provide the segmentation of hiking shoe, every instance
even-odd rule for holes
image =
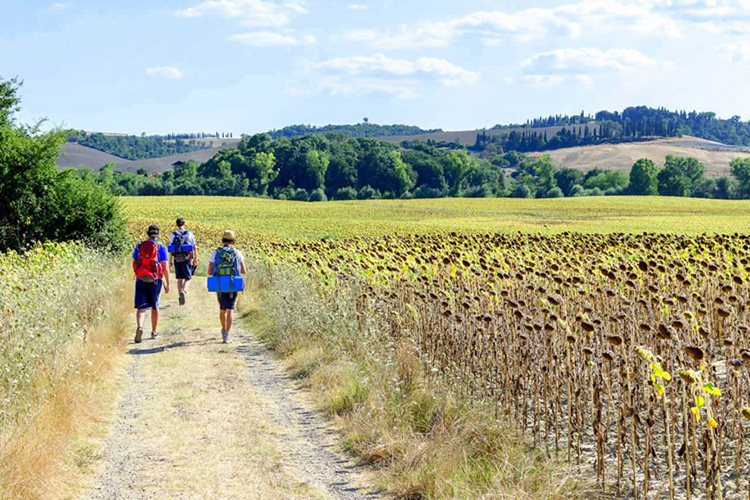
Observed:
[[[152,332],[151,335],[151,339],[153,340],[159,337],[159,333],[157,332]]]
[[[183,291],[179,293],[179,304],[181,305],[185,305],[185,292]]]
[[[222,329],[221,331],[222,339],[222,343],[227,343],[227,334],[226,330]]]
[[[228,331],[225,332],[225,336],[224,343],[227,344],[231,344],[232,342],[231,337],[231,333]]]
[[[142,341],[143,333],[143,329],[140,327],[139,326],[136,330],[134,341],[136,343],[141,343]]]

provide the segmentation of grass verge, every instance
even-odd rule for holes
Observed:
[[[244,312],[255,329],[286,361],[292,376],[302,380],[315,395],[321,408],[333,416],[343,431],[345,447],[368,463],[375,464],[379,471],[379,488],[400,498],[417,499],[482,498],[536,499],[543,498],[596,498],[594,483],[574,474],[562,462],[548,457],[544,450],[532,449],[510,422],[496,421],[491,407],[427,376],[416,346],[407,334],[393,339],[376,307],[356,308],[357,289],[319,293],[314,286],[291,271],[257,266],[251,271],[256,281],[250,284],[249,295],[256,299],[243,301]]]
[[[53,362],[45,361],[37,364],[24,391],[25,399],[36,403],[28,409],[26,418],[7,421],[2,429],[3,438],[0,444],[0,498],[24,500],[74,498],[88,486],[98,454],[98,438],[106,432],[108,415],[112,412],[112,404],[117,392],[117,381],[112,372],[123,363],[124,353],[122,345],[131,304],[122,282],[114,282],[115,292],[100,301],[101,314],[93,316],[82,327],[86,329],[85,342],[68,342],[61,344]]]

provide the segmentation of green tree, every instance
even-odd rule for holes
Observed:
[[[731,174],[737,180],[737,196],[742,199],[746,199],[750,198],[750,157],[745,158],[735,158],[730,163]]]
[[[658,187],[658,181],[657,177],[659,170],[657,166],[649,159],[644,158],[636,161],[631,168],[629,180],[629,194],[636,195],[642,195],[647,196],[659,194]]]
[[[462,181],[469,172],[472,164],[471,158],[466,150],[455,150],[449,152],[445,158],[444,168],[447,179],[450,186],[450,196],[457,196],[460,191]]]
[[[267,194],[268,186],[275,180],[278,175],[278,170],[275,169],[276,161],[274,154],[271,152],[260,152],[252,157],[250,171],[250,187],[255,193],[264,195]]]

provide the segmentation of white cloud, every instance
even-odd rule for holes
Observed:
[[[182,71],[175,67],[171,66],[161,66],[157,67],[150,67],[146,69],[146,73],[150,76],[157,76],[170,79],[181,79],[183,75]]]
[[[350,30],[345,32],[340,36],[334,39],[341,39],[349,41],[371,41],[375,40],[378,36],[377,30],[372,29],[366,29],[362,30]]]
[[[577,38],[588,32],[608,33],[616,30],[676,38],[682,36],[679,24],[670,14],[659,9],[658,2],[642,0],[581,0],[576,2],[548,8],[528,8],[513,12],[498,11],[479,11],[448,20],[423,22],[408,26],[404,25],[395,30],[381,33],[377,36],[358,40],[371,42],[381,48],[400,49],[420,47],[444,47],[460,37],[473,35],[480,36],[486,45],[498,45],[507,37],[522,41],[551,37],[562,37]]]
[[[443,59],[433,58],[420,58],[414,62],[402,59],[393,59],[379,53],[372,56],[355,56],[331,59],[326,61],[308,64],[309,68],[326,72],[344,74],[352,76],[360,76],[365,75],[383,77],[425,77],[439,82],[445,85],[454,85],[474,82],[479,78],[477,74],[453,64]]]
[[[361,11],[368,10],[368,5],[352,3],[351,3],[346,6],[350,10]]]
[[[196,18],[214,14],[222,17],[242,20],[243,25],[279,27],[290,23],[290,13],[303,14],[307,12],[303,1],[291,1],[281,4],[268,0],[206,0],[194,6],[179,10],[175,12],[175,16]]]
[[[628,72],[644,66],[652,66],[657,63],[654,59],[645,55],[638,51],[630,49],[616,49],[605,51],[593,48],[578,48],[574,49],[558,49],[538,54],[523,61],[522,66],[528,69],[528,73],[537,74],[596,72],[616,71],[621,72]]]
[[[750,62],[750,41],[742,41],[735,43],[728,43],[722,44],[719,48],[719,50],[727,61],[736,64],[741,64]]]
[[[632,49],[616,49],[604,51],[593,48],[577,48],[573,49],[558,49],[537,54],[523,61],[521,65],[525,72],[524,81],[537,85],[549,85],[561,83],[568,78],[572,78],[583,84],[592,84],[596,75],[607,73],[615,73],[624,74],[633,73],[642,68],[657,65],[656,60]]]
[[[61,2],[58,2],[51,4],[51,9],[59,11],[59,10],[63,10],[67,9],[71,7],[70,3]]]
[[[303,35],[298,37],[291,35],[272,32],[254,32],[252,33],[243,33],[230,36],[230,40],[252,46],[264,47],[271,46],[292,46],[302,44],[310,44],[315,42],[315,37],[311,35]]]
[[[317,75],[316,79],[319,90],[334,95],[357,95],[373,93],[386,95],[400,99],[412,98],[419,95],[419,87],[425,84],[434,84],[451,86],[474,83],[479,75],[443,59],[426,57],[415,60],[394,59],[379,53],[371,56],[356,56],[337,58],[306,64],[307,69]]]

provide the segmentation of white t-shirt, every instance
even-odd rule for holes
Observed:
[[[196,244],[195,238],[193,233],[189,230],[186,230],[187,234],[188,244],[191,245],[195,248]],[[179,232],[178,231],[174,231],[173,233],[172,231],[170,238],[169,245],[173,245],[175,240],[175,232]]]
[[[232,247],[225,246],[222,248],[227,249],[232,248],[237,256],[238,263],[240,263],[244,262],[244,257],[241,252],[237,249]],[[218,251],[214,250],[211,255],[209,260],[210,264],[215,262],[216,255]]]

